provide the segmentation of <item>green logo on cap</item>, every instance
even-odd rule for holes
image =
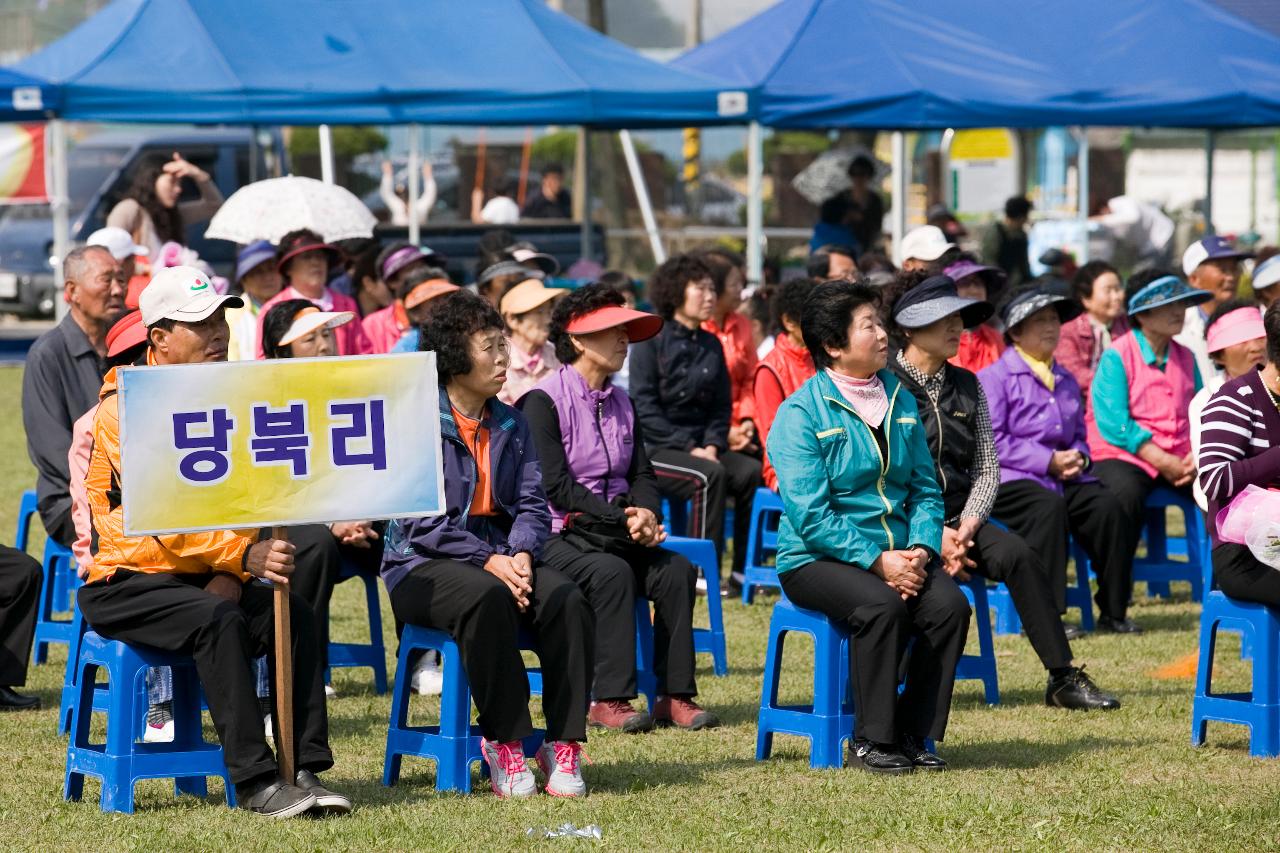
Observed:
[[[209,282],[198,278],[190,288],[190,292],[196,292],[209,288]]]

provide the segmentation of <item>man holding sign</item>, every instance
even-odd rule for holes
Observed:
[[[258,542],[238,531],[219,530],[169,535],[127,536],[122,490],[121,416],[115,368],[105,378],[94,426],[94,442],[86,483],[92,514],[94,563],[88,582],[79,592],[79,605],[89,625],[105,637],[193,656],[241,808],[279,819],[310,811],[349,812],[351,800],[322,786],[315,774],[332,767],[321,663],[317,650],[313,613],[297,595],[290,595],[293,660],[293,714],[298,772],[293,779],[281,779],[277,760],[265,742],[255,688],[254,659],[273,646],[273,592],[256,578],[286,585],[294,569],[294,545],[276,538]],[[142,294],[140,308],[148,333],[147,365],[186,365],[225,361],[229,333],[223,309],[242,305],[239,297],[218,295],[205,274],[191,267],[172,267],[159,272]]]

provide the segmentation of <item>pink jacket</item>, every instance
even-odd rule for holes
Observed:
[[[1129,381],[1129,397],[1130,415],[1141,427],[1153,433],[1151,439],[1158,447],[1180,458],[1191,452],[1189,405],[1195,393],[1196,377],[1195,359],[1191,351],[1174,341],[1169,342],[1167,362],[1163,371],[1145,362],[1135,335],[1126,334],[1111,345],[1119,352]],[[1088,408],[1086,418],[1090,457],[1095,462],[1110,459],[1120,459],[1138,467],[1154,478],[1159,473],[1155,467],[1131,453],[1106,441],[1098,429],[1093,407]]]
[[[410,326],[408,319],[399,303],[394,301],[392,304],[369,314],[363,320],[363,332],[369,344],[368,352],[378,354],[389,353]]]
[[[1094,327],[1087,312],[1062,325],[1059,343],[1054,354],[1055,361],[1071,373],[1080,387],[1086,407],[1090,398],[1090,387],[1103,351],[1101,334]],[[1110,330],[1110,338],[1113,343],[1128,331],[1130,326],[1127,316],[1121,316],[1112,323]]]
[[[359,307],[353,298],[326,288],[321,298],[317,300],[310,300],[323,311],[351,312],[356,315],[356,319],[334,330],[340,354],[344,356],[366,354],[371,351],[371,346],[359,318]],[[259,311],[256,336],[256,358],[262,360],[265,356],[262,340],[264,318],[272,307],[287,300],[308,298],[296,290],[291,285],[284,288],[274,297],[266,302]]]
[[[91,537],[91,514],[85,480],[89,465],[93,441],[94,418],[99,407],[95,405],[77,420],[72,427],[72,442],[68,454],[69,488],[72,504],[71,513],[76,533],[71,549],[78,563],[78,573],[81,578],[86,577],[93,562],[90,549]]]

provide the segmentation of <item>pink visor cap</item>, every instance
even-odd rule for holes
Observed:
[[[1229,312],[1212,325],[1207,334],[1207,349],[1209,353],[1219,352],[1230,346],[1266,337],[1262,315],[1258,307],[1250,306]]]

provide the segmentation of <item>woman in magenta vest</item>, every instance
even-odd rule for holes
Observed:
[[[717,718],[697,705],[692,628],[696,573],[687,558],[659,547],[666,536],[660,519],[661,499],[632,402],[609,378],[620,369],[630,343],[655,336],[664,323],[659,317],[625,308],[622,294],[604,284],[592,284],[561,298],[552,315],[549,340],[561,365],[519,401],[538,451],[554,534],[544,549],[543,561],[577,583],[596,614],[596,651],[593,696],[588,718],[591,725],[628,732],[647,731],[655,723],[696,730],[718,726]],[[651,718],[630,704],[637,694],[635,663],[635,596],[639,593],[654,602],[654,667],[659,695]]]
[[[1093,383],[1087,417],[1089,451],[1094,463],[1094,474],[1117,496],[1124,514],[1127,553],[1133,554],[1141,534],[1145,503],[1152,490],[1161,484],[1190,494],[1190,485],[1195,472],[1188,415],[1191,400],[1203,384],[1192,352],[1172,339],[1181,331],[1186,308],[1212,299],[1208,292],[1194,289],[1174,274],[1146,270],[1131,277],[1125,293],[1133,330],[1112,343],[1101,357]],[[1121,620],[1114,629],[1128,633],[1139,630],[1124,614],[1130,590],[1116,590],[1108,616]]]

